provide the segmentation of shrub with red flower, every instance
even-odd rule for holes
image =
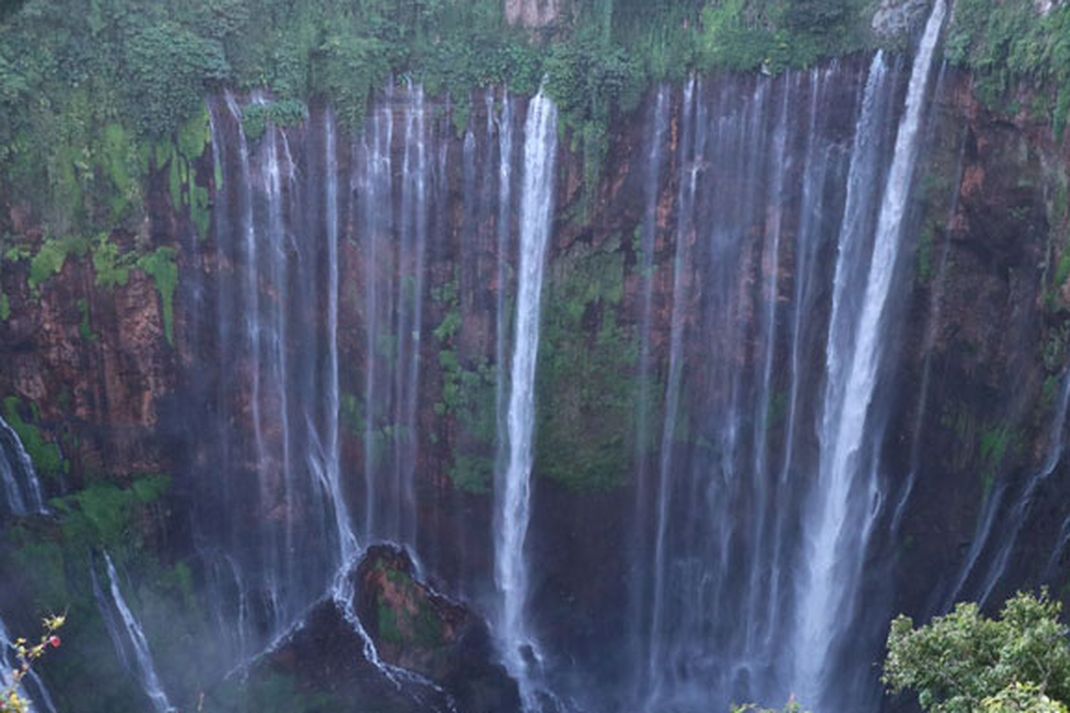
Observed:
[[[56,633],[65,623],[65,615],[58,615],[45,618],[42,623],[45,630],[38,643],[31,646],[25,638],[19,638],[12,644],[18,659],[18,666],[4,679],[8,681],[7,687],[0,689],[0,713],[29,713],[29,702],[20,694],[21,682],[29,674],[34,663],[44,656],[49,647],[56,649],[63,643]]]

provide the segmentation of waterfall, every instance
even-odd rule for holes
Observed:
[[[143,690],[148,697],[157,713],[172,713],[177,710],[170,702],[158,677],[147,640],[139,622],[130,609],[122,593],[115,567],[109,555],[105,551],[104,556],[109,583],[107,596],[101,589],[97,580],[95,570],[91,569],[93,584],[99,608],[106,624],[117,654],[126,668],[136,675]],[[133,660],[128,656],[133,653]]]
[[[401,542],[415,544],[417,531],[416,480],[418,434],[417,407],[419,403],[420,361],[428,216],[427,184],[429,171],[425,99],[422,86],[409,84],[406,103],[402,184],[399,216],[398,275],[396,306],[397,363],[395,377],[395,395],[396,411],[394,420],[395,476],[400,490],[398,519],[395,538]]]
[[[664,157],[664,144],[669,118],[669,89],[664,85],[659,85],[656,95],[647,150],[647,161],[644,179],[644,208],[641,230],[641,262],[642,298],[640,319],[639,406],[637,417],[637,459],[638,467],[637,482],[640,488],[645,485],[649,426],[648,419],[651,398],[649,381],[651,377],[652,361],[650,338],[653,315],[653,295],[658,202]]]
[[[416,488],[419,434],[418,415],[427,251],[431,217],[429,191],[435,146],[429,144],[428,114],[423,88],[411,83],[402,93],[392,87],[367,122],[357,157],[358,172],[353,181],[355,198],[359,202],[364,263],[364,297],[366,356],[364,387],[365,424],[364,445],[365,517],[363,528],[366,540],[380,539],[415,545],[417,534]],[[402,104],[403,143],[398,186],[394,185],[394,169],[391,151],[394,141],[394,103]]]
[[[878,185],[881,159],[880,128],[887,115],[887,86],[890,74],[882,53],[877,53],[869,68],[850,160],[843,217],[839,232],[826,353],[826,378],[818,432],[820,445],[817,479],[803,523],[808,535],[802,556],[804,583],[795,582],[798,620],[792,649],[795,659],[794,689],[809,702],[819,693],[821,669],[825,667],[831,640],[817,640],[832,634],[819,627],[828,625],[827,617],[834,615],[832,611],[822,614],[813,610],[833,606],[821,597],[829,596],[827,587],[831,586],[828,558],[835,554],[820,547],[833,547],[838,543],[818,542],[818,538],[836,538],[842,522],[845,493],[832,493],[832,487],[849,488],[850,473],[836,472],[839,483],[829,483],[829,450],[836,446],[832,439],[842,418],[846,384],[843,363],[856,343],[857,315],[852,309],[865,289],[869,269],[866,248],[873,235],[870,208],[879,197]],[[832,507],[841,508],[831,515],[823,510]],[[823,617],[819,625],[811,616]],[[841,518],[841,522],[832,522],[832,516]]]
[[[665,598],[667,586],[666,563],[673,448],[679,404],[681,380],[685,298],[685,270],[688,254],[689,233],[694,227],[685,220],[692,216],[702,149],[694,134],[704,128],[704,123],[696,117],[697,109],[695,100],[696,78],[690,77],[684,91],[679,147],[681,172],[677,200],[678,219],[673,267],[673,293],[669,369],[664,400],[664,418],[661,436],[655,518],[656,530],[654,543],[650,633],[644,687],[651,698],[657,695],[659,679],[658,671],[663,661]]]
[[[527,104],[505,92],[488,94],[472,108],[480,120],[453,140],[447,115],[415,83],[397,83],[376,98],[350,144],[331,110],[314,106],[306,127],[266,126],[262,137],[246,136],[238,97],[210,102],[217,195],[214,243],[203,243],[207,303],[220,323],[198,348],[224,375],[205,387],[211,431],[189,460],[200,474],[192,530],[214,600],[209,611],[241,658],[294,630],[309,605],[327,594],[362,640],[366,659],[399,687],[430,685],[384,662],[354,610],[351,568],[371,541],[392,540],[428,558],[430,571],[468,594],[494,583],[493,634],[505,667],[518,681],[526,710],[538,710],[547,686],[587,670],[583,652],[567,662],[542,658],[563,627],[536,627],[529,529],[550,513],[533,513],[536,389],[543,285],[555,208],[557,109],[541,92]],[[887,416],[881,389],[892,378],[881,352],[894,333],[899,275],[909,247],[903,226],[933,52],[945,10],[942,0],[934,7],[914,61],[904,109],[900,73],[884,53],[777,76],[722,75],[652,91],[643,143],[613,168],[612,197],[636,200],[628,210],[561,247],[567,261],[601,249],[602,232],[636,236],[619,251],[626,274],[619,304],[603,305],[637,346],[636,413],[621,444],[634,458],[635,492],[619,493],[625,514],[622,558],[606,565],[621,576],[612,614],[630,615],[610,661],[623,709],[691,713],[746,699],[779,705],[794,690],[806,705],[859,709],[853,693],[835,694],[832,687],[865,667],[848,640],[862,620],[884,615],[864,597],[872,576],[862,571],[875,523],[897,522],[910,486],[892,491],[878,465]],[[494,501],[450,488],[445,470],[465,417],[457,413],[431,426],[428,398],[454,384],[421,360],[430,353],[424,320],[448,310],[459,311],[457,336],[449,341],[466,376],[496,374],[494,404],[477,404],[497,421],[496,439],[483,438],[479,458],[494,459]],[[145,668],[108,558],[117,646],[138,673]],[[32,510],[25,485],[11,467],[0,473],[10,509]],[[472,550],[490,514],[494,541]],[[459,306],[437,297],[459,283]],[[562,496],[556,485],[538,493],[549,503]],[[592,493],[590,503],[610,502],[616,493]],[[1013,542],[995,560],[1007,562]]]
[[[249,149],[245,133],[242,112],[234,95],[228,92],[226,96],[226,103],[232,119],[238,129],[240,156],[239,186],[242,192],[240,198],[240,228],[244,253],[245,269],[242,273],[242,289],[245,333],[248,343],[247,350],[249,358],[250,392],[249,401],[255,442],[258,471],[266,469],[266,460],[263,427],[260,410],[261,344],[257,248]]]
[[[507,91],[503,91],[502,105],[498,121],[499,164],[498,169],[498,210],[496,228],[497,247],[496,276],[497,285],[496,296],[495,362],[497,370],[495,398],[497,433],[505,433],[507,428],[508,403],[506,346],[509,321],[507,306],[509,271],[509,259],[511,252],[511,225],[513,197],[512,186],[514,100],[509,95]],[[496,447],[494,472],[502,472],[508,461],[508,440],[498,437]]]
[[[339,435],[340,391],[338,342],[340,265],[339,241],[338,170],[334,115],[328,111],[324,116],[325,139],[327,264],[328,270],[328,312],[327,317],[328,339],[327,393],[325,418],[327,435],[323,453],[323,470],[335,519],[335,528],[339,543],[339,561],[343,567],[354,560],[358,545],[350,523],[348,509],[342,492]]]
[[[637,525],[633,530],[633,547],[638,575],[632,577],[630,619],[634,665],[637,669],[643,666],[643,656],[647,646],[646,613],[649,602],[649,581],[647,566],[651,554],[645,534],[648,515],[650,456],[650,419],[652,404],[652,361],[651,334],[653,315],[654,280],[658,201],[665,154],[665,139],[670,117],[670,89],[664,85],[658,86],[647,142],[644,181],[644,208],[641,239],[641,261],[642,297],[640,321],[639,393],[636,426],[636,513]],[[642,678],[637,676],[633,683],[636,697],[642,694]]]
[[[363,440],[364,452],[365,509],[363,527],[366,541],[378,532],[381,503],[378,472],[382,461],[379,424],[388,395],[383,389],[385,365],[380,365],[384,339],[379,330],[391,317],[380,275],[380,263],[386,261],[392,227],[392,172],[391,149],[393,141],[393,118],[390,106],[391,93],[388,88],[385,103],[374,111],[367,123],[362,139],[360,157],[364,169],[354,180],[354,192],[361,203],[365,269],[364,280],[365,344],[364,396],[365,416]]]
[[[779,706],[794,691],[806,705],[857,709],[866,706],[876,688],[848,632],[870,645],[867,622],[884,611],[864,598],[871,583],[862,567],[876,522],[893,517],[877,459],[885,438],[886,400],[877,400],[882,379],[881,354],[898,323],[905,214],[934,49],[945,11],[937,5],[922,37],[901,115],[897,105],[900,71],[879,52],[867,67],[854,61],[773,77],[731,77],[687,81],[672,136],[677,168],[672,289],[659,362],[664,367],[660,443],[645,479],[636,481],[635,555],[628,607],[638,617],[627,632],[634,709],[700,711],[746,699]],[[642,325],[645,295],[639,292],[640,362],[648,335]],[[637,430],[655,406],[644,398]],[[640,271],[647,258],[637,250]]]
[[[795,686],[799,692],[809,692],[811,702],[820,703],[831,648],[849,618],[844,616],[859,593],[861,570],[872,523],[883,496],[866,452],[867,417],[879,374],[886,309],[900,249],[902,226],[919,146],[918,137],[935,51],[945,13],[944,0],[937,0],[928,19],[912,68],[904,113],[896,135],[895,151],[883,195],[861,308],[851,337],[840,342],[837,293],[834,293],[833,322],[829,336],[827,389],[821,428],[822,446],[817,483],[806,529],[806,572],[799,594],[799,626],[794,650],[796,667]],[[857,269],[857,264],[849,263],[847,245],[841,243],[837,269],[837,288],[848,283],[840,268]],[[878,52],[871,73],[883,73],[883,56]]]
[[[2,489],[6,512],[16,516],[47,513],[49,509],[45,506],[43,491],[31,458],[13,428],[0,416],[0,485]]]
[[[19,695],[24,701],[28,701],[30,713],[38,713],[43,710],[52,713],[56,713],[56,707],[48,690],[43,681],[35,670],[31,668],[23,680],[19,690]],[[14,682],[11,674],[21,666],[14,645],[14,640],[9,633],[4,621],[0,618],[0,689],[8,689]]]
[[[1029,518],[1038,489],[1055,471],[1062,458],[1066,443],[1065,427],[1070,406],[1070,373],[1063,375],[1063,381],[1053,413],[1044,460],[1038,470],[1029,476],[1021,492],[1009,507],[1009,512],[1004,514],[1003,507],[1009,486],[1005,479],[1001,480],[987,498],[979,520],[977,531],[945,603],[946,609],[967,596],[983,605],[987,603],[1006,572],[1019,537]],[[994,553],[987,561],[982,558],[993,547]],[[1004,531],[999,531],[998,525],[1005,525]],[[1059,542],[1063,541],[1065,535],[1060,535]],[[976,587],[967,586],[976,581]]]
[[[797,474],[797,444],[800,410],[805,406],[803,389],[804,365],[812,359],[807,345],[813,344],[817,328],[812,317],[817,297],[820,264],[817,257],[825,216],[828,199],[827,177],[837,174],[837,150],[818,139],[825,128],[822,110],[828,97],[830,81],[835,81],[836,72],[834,67],[827,70],[811,72],[809,79],[810,98],[800,204],[801,210],[794,250],[795,255],[791,312],[789,321],[788,376],[789,385],[784,420],[783,457],[776,486],[777,496],[773,506],[776,512],[765,618],[769,634],[766,643],[767,648],[772,645],[772,634],[783,626],[786,606],[781,597],[782,591],[790,588],[793,576],[784,565],[786,533],[792,525],[790,512],[793,499],[792,476]]]
[[[760,302],[763,306],[760,330],[760,370],[754,419],[753,468],[751,475],[755,483],[756,504],[759,510],[753,521],[751,537],[756,555],[751,561],[744,617],[747,622],[742,659],[748,663],[761,655],[758,651],[765,644],[773,620],[766,615],[774,607],[764,602],[773,592],[769,587],[776,571],[769,568],[772,557],[772,539],[779,530],[775,525],[779,520],[780,505],[775,496],[779,481],[769,467],[769,439],[773,400],[773,376],[777,336],[780,272],[780,248],[784,224],[784,206],[778,205],[790,167],[787,149],[791,132],[789,109],[796,99],[798,77],[792,77],[786,84],[782,92],[773,135],[773,150],[768,169],[770,173],[766,202],[770,208],[765,227],[765,240],[761,253],[761,287]]]
[[[524,550],[530,518],[530,500],[535,412],[535,377],[539,340],[541,297],[546,254],[552,226],[557,129],[557,110],[552,101],[540,92],[529,104],[525,132],[523,175],[520,210],[519,266],[516,305],[515,338],[511,367],[507,423],[509,443],[507,467],[497,478],[494,527],[495,539],[495,581],[500,598],[500,611],[497,632],[506,668],[519,682],[524,709],[533,710],[536,701],[528,669],[529,651],[537,655],[526,617],[528,575]]]
[[[208,496],[197,499],[193,535],[205,569],[217,619],[226,622],[230,647],[221,664],[232,668],[288,631],[311,603],[329,591],[338,570],[352,564],[359,550],[345,499],[340,426],[342,395],[339,338],[342,239],[337,138],[333,113],[322,114],[323,133],[281,129],[269,123],[254,146],[244,134],[241,104],[229,93],[223,103],[209,102],[216,176],[223,182],[214,213],[215,239],[208,256],[218,325],[215,348],[198,356],[219,365],[218,383],[204,390],[213,418],[205,424],[204,452],[192,461]],[[297,161],[315,161],[308,170],[299,170]]]
[[[291,455],[292,445],[287,358],[288,308],[290,304],[288,252],[286,229],[283,219],[283,190],[278,145],[286,136],[270,125],[261,144],[265,155],[262,160],[263,194],[267,203],[267,247],[256,276],[250,276],[250,281],[266,272],[275,293],[271,299],[262,301],[262,312],[254,329],[266,340],[267,389],[261,392],[273,416],[277,413],[278,419],[270,445],[263,444],[265,451],[271,452],[270,460],[261,462],[262,484],[266,485],[264,504],[269,511],[281,506],[285,508],[282,541],[271,542],[268,558],[275,560],[271,595],[277,630],[284,628],[295,612],[284,600],[285,583],[298,581],[293,570],[295,551],[295,515],[297,511],[297,483]],[[269,265],[266,271],[263,267],[264,258]]]

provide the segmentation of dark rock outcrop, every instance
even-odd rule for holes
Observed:
[[[250,699],[274,677],[283,677],[311,698],[330,699],[331,711],[361,713],[372,709],[404,712],[456,710],[475,713],[514,713],[521,708],[516,685],[496,661],[486,624],[468,608],[441,595],[418,579],[409,555],[399,547],[373,545],[349,576],[355,592],[353,607],[378,652],[380,664],[368,660],[365,640],[355,631],[338,602],[328,598],[315,605],[292,634],[254,666],[239,698]],[[227,696],[216,693],[211,699],[222,706]]]
[[[484,711],[513,711],[519,704],[516,686],[497,662],[486,623],[466,607],[439,594],[418,579],[411,558],[403,549],[390,546],[374,546],[369,550],[353,575],[356,579],[355,610],[375,643],[381,657],[387,663],[416,673],[439,684],[459,702],[463,710]]]

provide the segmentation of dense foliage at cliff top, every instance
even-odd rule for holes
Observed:
[[[174,153],[158,147],[203,133],[203,96],[224,87],[269,89],[275,101],[245,118],[252,136],[270,119],[282,125],[302,120],[308,101],[329,100],[347,124],[359,124],[370,92],[393,76],[422,80],[431,93],[451,93],[458,129],[465,124],[471,88],[505,84],[516,93],[534,93],[544,75],[579,149],[591,165],[593,178],[608,146],[608,123],[614,113],[633,109],[650,82],[681,79],[689,70],[783,70],[874,45],[868,26],[873,3],[851,0],[576,0],[574,13],[554,27],[534,33],[508,28],[500,0],[317,0],[295,3],[278,0],[198,0],[167,4],[152,0],[9,0],[0,7],[0,186],[11,203],[33,206],[35,222],[57,235],[113,229],[141,217],[140,179]],[[975,69],[992,99],[1021,79],[1062,87],[1047,107],[1061,122],[1070,101],[1070,7],[1064,4],[1042,21],[1030,0],[961,0],[947,46],[952,60]]]

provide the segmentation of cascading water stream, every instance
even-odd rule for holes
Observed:
[[[354,177],[354,192],[361,202],[362,224],[365,249],[364,301],[366,338],[364,400],[366,412],[363,437],[364,447],[365,512],[363,526],[365,539],[370,539],[378,530],[378,497],[379,440],[378,418],[387,395],[382,393],[380,325],[390,317],[384,308],[386,300],[378,274],[381,254],[386,252],[387,236],[392,228],[391,213],[380,208],[392,204],[392,171],[391,152],[393,129],[393,119],[389,104],[392,95],[388,89],[384,105],[375,111],[369,119],[362,138],[360,155],[364,168],[362,173]]]
[[[30,457],[14,429],[0,417],[0,484],[7,513],[20,517],[32,514],[43,514],[49,512],[44,502],[43,490]]]
[[[796,586],[798,624],[792,649],[796,659],[793,689],[811,701],[819,694],[820,676],[832,640],[817,641],[832,634],[823,628],[828,623],[826,618],[817,623],[811,616],[824,616],[813,610],[832,606],[826,599],[832,552],[820,550],[830,546],[827,540],[832,537],[834,547],[842,525],[843,493],[831,493],[829,454],[837,425],[841,420],[846,395],[845,368],[856,343],[857,315],[847,310],[853,296],[864,290],[869,268],[864,262],[866,242],[872,234],[868,208],[875,200],[880,158],[879,130],[885,111],[887,68],[882,52],[873,59],[868,73],[850,161],[843,218],[839,233],[826,354],[826,380],[819,432],[820,439],[819,474],[811,501],[812,514],[805,518],[818,533],[810,535],[803,554],[804,578],[812,580]],[[841,489],[849,486],[844,480],[849,474],[837,472]],[[823,644],[825,649],[806,649]]]
[[[323,449],[322,470],[330,496],[329,500],[335,519],[335,527],[339,545],[338,561],[341,568],[354,561],[358,547],[356,537],[350,524],[350,517],[341,486],[341,474],[339,430],[340,404],[340,388],[338,342],[340,276],[338,182],[338,169],[334,114],[328,111],[324,116],[325,134],[326,212],[328,286],[328,312],[327,317],[328,339],[327,392],[325,419],[327,434]]]
[[[285,636],[313,602],[329,591],[338,570],[350,567],[359,553],[343,489],[340,424],[342,395],[338,341],[341,285],[341,238],[336,135],[333,113],[323,114],[323,143],[310,141],[307,133],[295,133],[297,143],[291,148],[291,135],[269,123],[255,147],[246,142],[238,99],[227,94],[227,111],[218,113],[210,102],[217,176],[224,179],[222,198],[215,214],[215,290],[219,343],[211,357],[241,378],[221,381],[213,394],[218,429],[212,452],[201,460],[218,464],[233,475],[220,480],[212,469],[203,482],[222,502],[206,499],[195,523],[196,537],[215,598],[216,619],[230,621],[231,652],[225,665],[241,667],[252,652],[266,649]],[[243,519],[242,488],[218,481],[244,481],[259,495],[252,519]],[[299,174],[294,160],[307,159],[312,151],[320,161],[306,174]],[[247,335],[241,340],[226,339],[231,332]],[[307,179],[313,190],[302,190],[300,181]],[[322,323],[307,318],[312,314],[323,315]]]
[[[958,577],[945,602],[946,609],[967,595],[982,605],[986,604],[1005,573],[1022,531],[1028,520],[1039,487],[1054,473],[1062,458],[1067,440],[1065,429],[1070,403],[1070,372],[1063,376],[1063,381],[1053,413],[1045,456],[1040,468],[1030,476],[1008,512],[1004,514],[1002,508],[1009,486],[1004,478],[988,495],[978,523],[978,528],[959,573]],[[983,555],[995,547],[995,554],[985,560]],[[998,529],[1004,522],[1006,526],[1002,532]],[[976,580],[976,586],[967,586]],[[998,532],[998,539],[993,539]]]
[[[250,394],[249,398],[258,470],[266,469],[266,462],[263,425],[260,415],[261,341],[259,299],[257,247],[249,150],[245,132],[242,112],[234,95],[228,92],[225,98],[232,122],[238,127],[240,168],[239,182],[242,192],[240,198],[240,228],[244,250],[245,269],[243,273],[243,309],[245,320],[245,332],[248,342],[247,350],[249,358]]]
[[[670,90],[666,85],[659,85],[657,92],[647,144],[644,189],[644,209],[642,226],[641,253],[642,301],[640,320],[639,389],[636,428],[636,523],[632,546],[635,553],[636,565],[643,573],[632,577],[630,620],[634,666],[638,670],[642,668],[648,633],[643,630],[647,621],[646,608],[649,604],[649,579],[644,568],[650,560],[648,542],[645,536],[650,492],[650,453],[653,445],[650,441],[650,419],[652,404],[652,357],[651,334],[653,315],[655,256],[658,221],[658,202],[665,151],[665,139],[670,117]],[[638,698],[642,692],[642,680],[638,677],[632,682],[635,687],[634,695]]]
[[[381,106],[369,117],[356,158],[357,172],[353,179],[355,198],[358,202],[364,270],[366,361],[364,371],[365,405],[364,451],[365,513],[363,528],[366,541],[387,540],[415,547],[417,532],[416,484],[419,436],[418,414],[427,250],[431,217],[429,195],[435,146],[430,146],[427,110],[422,86],[411,84],[403,91],[388,87]],[[394,142],[394,104],[402,104],[402,159],[396,188],[391,150]]]
[[[497,120],[499,157],[498,176],[498,208],[496,230],[497,259],[496,264],[496,324],[495,363],[497,367],[495,386],[496,419],[497,433],[506,433],[508,413],[507,362],[507,332],[510,321],[507,312],[508,297],[509,259],[511,251],[512,184],[513,144],[514,101],[507,91],[503,91],[501,111]],[[504,472],[509,452],[507,439],[497,438],[494,472]]]
[[[764,305],[760,335],[761,368],[756,412],[754,418],[753,469],[751,476],[756,484],[756,504],[760,511],[753,519],[753,547],[756,555],[751,562],[744,616],[748,623],[743,648],[742,660],[749,663],[760,656],[759,649],[765,645],[773,620],[764,617],[772,606],[765,603],[762,598],[773,594],[767,582],[776,572],[767,565],[772,560],[771,543],[779,517],[775,494],[779,481],[769,467],[769,435],[773,398],[773,376],[777,335],[780,269],[780,248],[784,222],[783,207],[778,205],[790,167],[787,149],[790,137],[789,108],[794,102],[796,78],[792,78],[783,89],[774,131],[773,152],[769,169],[771,175],[766,203],[772,207],[765,226],[765,241],[761,255],[762,289],[760,303]]]
[[[900,251],[902,227],[919,146],[918,137],[936,48],[945,14],[945,0],[935,1],[915,58],[907,93],[905,109],[896,136],[895,151],[884,190],[862,304],[848,354],[842,354],[844,342],[838,341],[835,296],[828,354],[828,382],[821,434],[822,448],[818,478],[806,534],[806,572],[799,594],[799,625],[794,646],[796,690],[810,693],[809,700],[820,703],[825,692],[828,657],[848,618],[843,616],[857,595],[875,501],[879,497],[875,471],[865,472],[869,458],[862,455],[873,435],[866,432],[867,417],[879,374],[886,308]],[[843,260],[846,254],[843,243],[837,265],[837,286],[842,285],[840,266],[854,268]],[[872,73],[883,72],[883,56],[877,53]]]
[[[287,366],[289,286],[288,248],[282,207],[283,199],[282,169],[279,158],[279,142],[285,140],[285,135],[270,125],[261,143],[265,155],[262,161],[263,193],[266,199],[267,219],[267,249],[260,258],[268,263],[267,273],[275,292],[270,300],[265,300],[261,306],[267,315],[256,328],[266,340],[268,375],[266,395],[271,413],[278,415],[277,431],[271,439],[270,471],[260,473],[270,488],[267,502],[273,507],[280,501],[286,513],[281,541],[273,544],[274,551],[269,556],[277,559],[278,563],[271,594],[277,630],[283,629],[294,614],[280,597],[275,587],[282,589],[285,582],[296,582],[292,555],[295,551],[295,519],[292,515],[297,512],[298,487],[291,457],[292,444]]]
[[[427,188],[428,172],[426,112],[423,87],[409,83],[405,113],[403,173],[398,221],[400,236],[397,260],[399,270],[396,301],[396,335],[398,350],[395,378],[394,457],[395,476],[401,488],[396,539],[401,542],[415,544],[417,530],[416,501],[416,466],[418,437],[417,408],[419,402],[420,358],[428,218]]]
[[[100,610],[118,655],[123,664],[136,675],[141,686],[157,713],[173,713],[177,710],[171,703],[159,679],[147,640],[139,622],[130,609],[119,586],[119,578],[110,556],[105,552],[103,556],[108,577],[108,591],[107,596],[97,582],[95,570],[91,569],[94,588]],[[128,654],[133,653],[132,660]]]
[[[796,437],[799,426],[798,415],[802,398],[803,363],[807,360],[806,345],[812,341],[810,336],[816,329],[811,318],[816,299],[819,263],[817,257],[827,197],[827,180],[830,173],[836,174],[835,149],[818,140],[824,128],[822,112],[830,81],[835,75],[834,67],[827,70],[812,72],[810,76],[810,100],[801,197],[801,212],[794,249],[794,262],[792,314],[790,320],[788,370],[789,383],[785,416],[783,456],[777,483],[778,497],[775,506],[780,516],[776,518],[770,569],[770,580],[765,617],[767,628],[766,651],[773,647],[773,636],[783,625],[785,605],[781,600],[781,591],[790,587],[790,574],[783,565],[788,515],[792,505],[790,479],[797,469]]]
[[[530,519],[531,472],[534,454],[535,376],[538,351],[542,288],[547,249],[552,228],[557,130],[557,111],[553,102],[541,92],[530,101],[525,129],[524,169],[520,208],[519,265],[516,304],[515,337],[511,368],[507,422],[509,445],[507,468],[497,478],[494,527],[495,537],[495,581],[500,599],[500,611],[496,633],[506,668],[518,681],[525,710],[534,710],[537,702],[529,668],[529,656],[538,654],[527,620],[528,576],[524,550]]]
[[[684,218],[692,214],[702,150],[696,150],[695,132],[705,127],[695,116],[698,110],[695,103],[696,79],[692,76],[684,89],[679,146],[680,179],[677,200],[678,219],[673,267],[673,294],[669,365],[664,402],[664,417],[659,450],[657,506],[655,514],[656,532],[654,542],[650,635],[647,647],[647,662],[643,684],[648,706],[659,694],[659,668],[663,655],[664,599],[666,586],[667,530],[668,525],[673,443],[679,406],[683,343],[687,250],[693,226],[685,222]]]

